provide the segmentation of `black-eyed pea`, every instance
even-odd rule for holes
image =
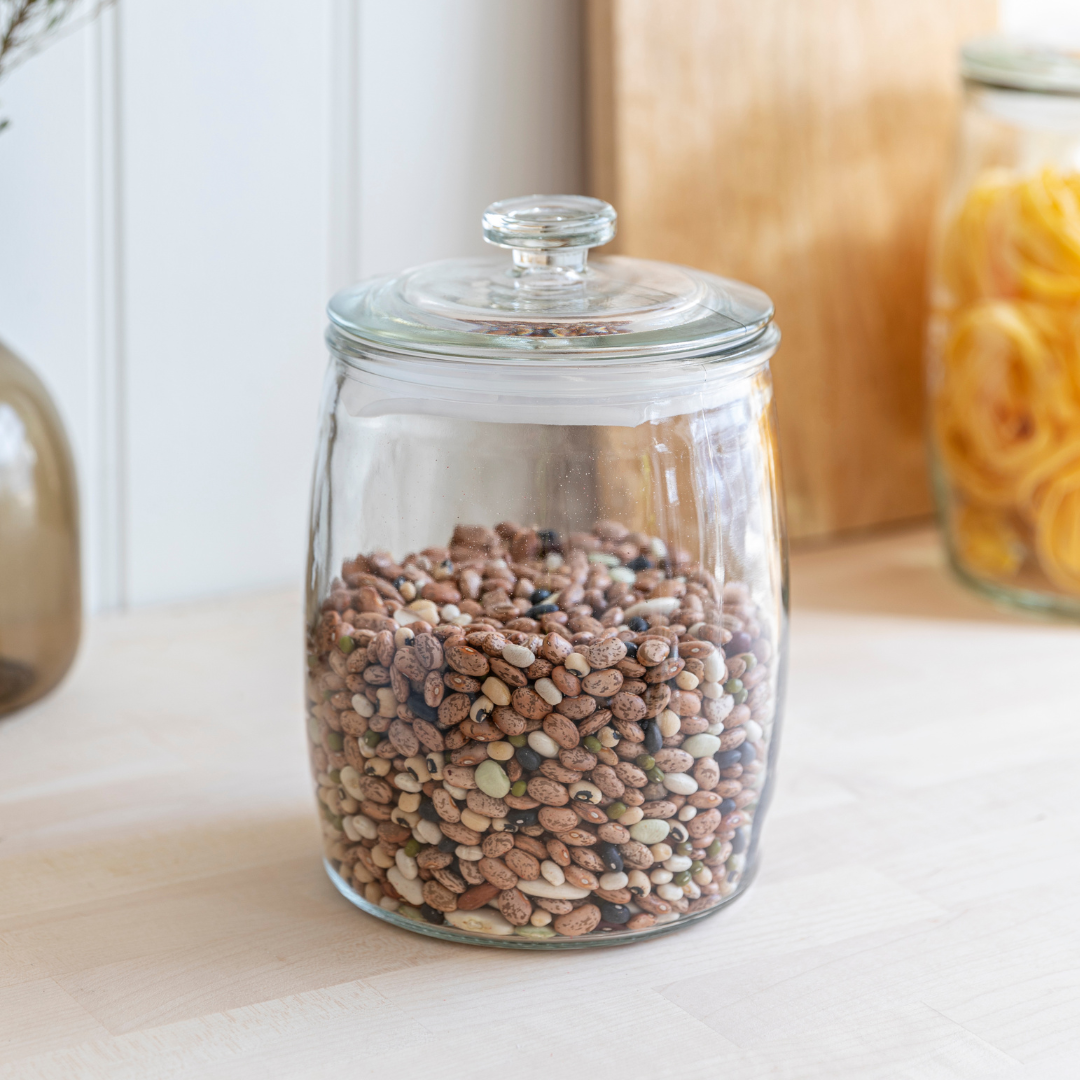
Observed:
[[[481,834],[485,833],[489,828],[491,824],[491,819],[467,808],[461,811],[461,824],[474,831]]]
[[[404,848],[400,848],[395,854],[394,860],[398,869],[407,880],[413,880],[417,878],[419,870],[416,859],[406,854]]]
[[[364,798],[360,781],[360,775],[355,768],[350,765],[342,769],[340,775],[341,784],[345,789],[349,796],[360,801]]]
[[[377,825],[375,821],[363,814],[355,814],[350,820],[354,828],[361,838],[371,840],[377,839]]]
[[[685,824],[676,820],[669,823],[670,827],[669,837],[676,843],[679,844],[686,842],[689,838],[689,833]]]
[[[666,738],[676,735],[680,732],[681,719],[680,716],[670,709],[666,709],[658,716],[657,723],[661,735]]]
[[[367,760],[364,771],[367,776],[383,777],[388,775],[392,768],[390,760],[378,757],[374,757]]]
[[[482,693],[470,706],[468,714],[469,718],[475,722],[482,723],[489,718],[495,706],[494,702]]]
[[[697,688],[700,681],[698,676],[685,669],[677,674],[675,681],[678,687],[683,690],[693,690]]]
[[[422,756],[412,756],[405,759],[405,770],[410,773],[421,785],[432,779],[432,774],[428,767],[426,758]]]
[[[421,801],[421,797],[420,793],[403,793],[398,800],[398,808],[405,813],[413,813],[418,811]]]
[[[444,838],[436,823],[423,818],[415,823],[413,830],[413,835],[419,844],[436,845]]]
[[[505,707],[510,705],[511,699],[511,692],[506,683],[497,677],[493,675],[485,679],[481,688],[483,695],[495,706]]]
[[[569,672],[578,678],[582,678],[588,675],[592,670],[588,660],[582,653],[576,652],[571,652],[563,662],[563,667]]]
[[[600,803],[604,796],[602,791],[594,784],[584,781],[577,781],[569,785],[569,793],[572,800],[596,804]]]
[[[405,771],[394,774],[393,781],[394,786],[400,791],[414,793],[422,791],[422,784],[413,776]]]
[[[385,687],[380,687],[377,692],[378,704],[378,712],[380,716],[387,717],[396,718],[398,701],[392,689]]]

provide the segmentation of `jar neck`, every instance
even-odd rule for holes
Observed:
[[[569,281],[578,281],[585,274],[588,247],[564,247],[566,248],[544,249],[512,248],[513,265],[512,272],[516,277],[538,272],[556,275],[563,275]]]

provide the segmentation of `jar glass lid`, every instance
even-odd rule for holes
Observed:
[[[1080,94],[1080,52],[1063,49],[1004,36],[990,36],[966,42],[961,51],[961,72],[964,78],[985,85],[1029,91],[1065,94]]]
[[[763,333],[774,315],[771,300],[755,287],[673,264],[616,256],[587,259],[589,248],[607,243],[616,233],[616,213],[609,204],[593,198],[559,195],[516,198],[492,204],[482,216],[484,238],[511,255],[441,261],[410,269],[398,276],[372,279],[335,295],[327,308],[332,325],[349,339],[385,350],[505,361],[511,358],[548,364],[564,359],[575,363],[655,355],[697,356],[740,350]]]

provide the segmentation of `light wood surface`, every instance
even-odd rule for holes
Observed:
[[[960,40],[993,27],[994,0],[678,0],[589,0],[590,109],[589,142],[593,192],[613,202],[620,215],[616,246],[622,253],[688,264],[751,282],[771,294],[785,338],[774,364],[792,535],[812,536],[924,515],[930,507],[922,441],[921,341],[926,254],[936,190],[945,170],[959,92],[956,55]]]
[[[1072,1078],[1080,1057],[1080,811],[1079,628],[999,613],[948,580],[933,534],[919,532],[797,555],[794,561],[792,664],[778,795],[767,824],[764,869],[747,896],[715,917],[649,944],[566,954],[520,954],[441,943],[387,926],[349,907],[323,875],[313,806],[306,785],[300,703],[301,640],[298,597],[267,594],[95,621],[75,673],[51,699],[0,724],[0,1078],[408,1077],[775,1078],[952,1080]]]

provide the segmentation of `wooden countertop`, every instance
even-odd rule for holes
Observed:
[[[0,723],[0,1077],[437,1077],[738,1078],[1053,1078],[1080,1075],[1080,628],[999,613],[950,582],[932,533],[921,531],[802,553],[794,561],[792,663],[778,793],[767,824],[763,871],[747,896],[716,917],[654,942],[616,949],[538,955],[447,944],[392,928],[351,908],[325,879],[304,760],[298,598],[288,592],[144,611],[94,621],[74,674],[47,702]]]

